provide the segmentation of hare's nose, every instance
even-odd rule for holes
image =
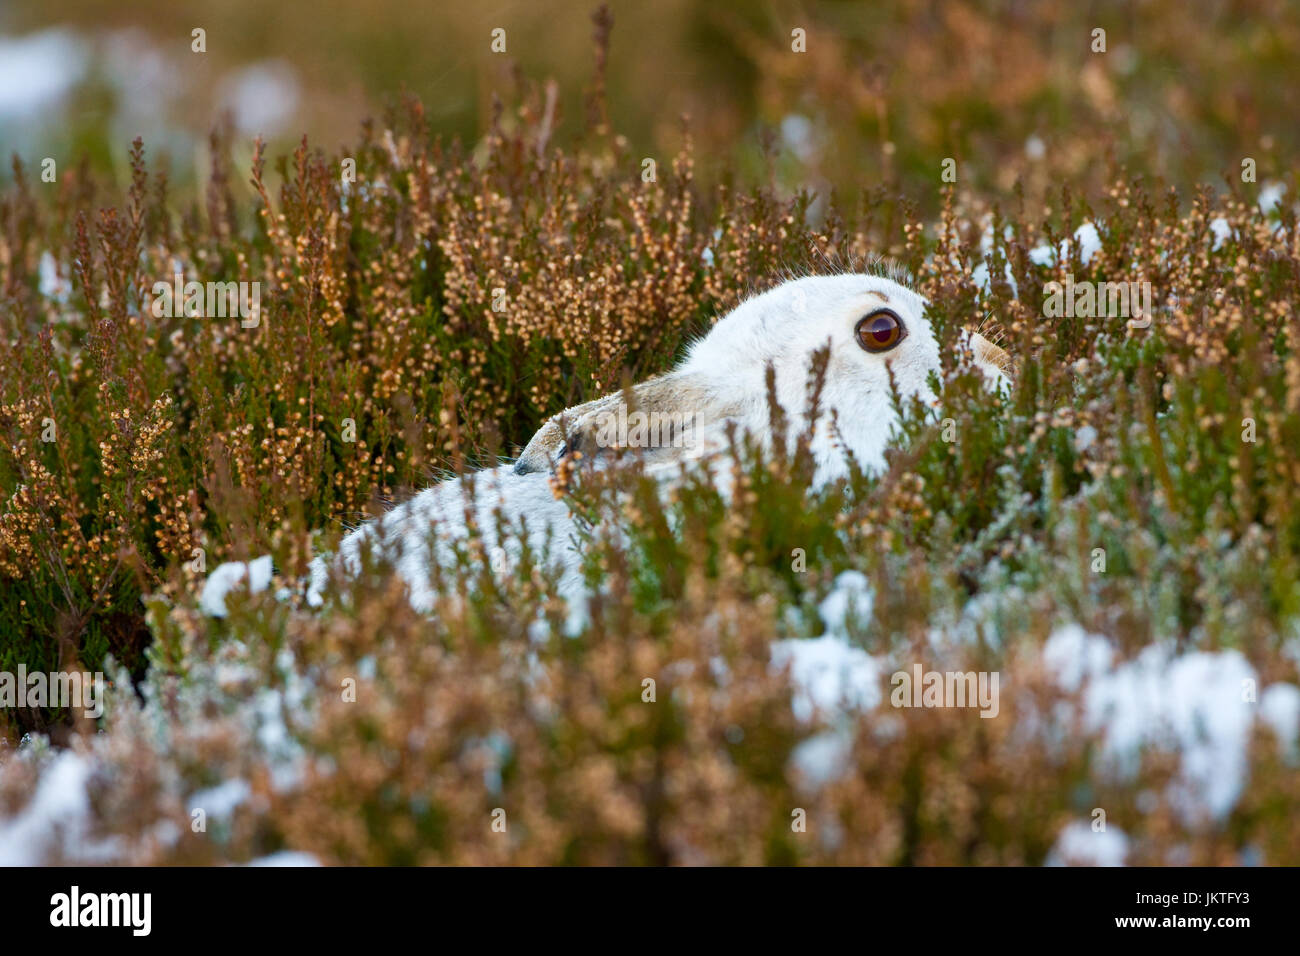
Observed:
[[[524,460],[520,460],[516,464],[512,472],[517,475],[524,475],[534,473],[537,469],[530,463]]]

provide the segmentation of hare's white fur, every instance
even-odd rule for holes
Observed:
[[[774,368],[776,397],[796,432],[803,427],[809,398],[809,372],[816,352],[830,349],[812,445],[819,485],[847,475],[849,452],[866,471],[880,470],[897,417],[891,391],[931,403],[936,398],[932,385],[941,373],[939,346],[919,295],[897,282],[874,274],[799,277],[745,301],[690,346],[673,371],[632,388],[630,396],[614,395],[569,410],[545,423],[517,461],[437,484],[342,539],[337,557],[338,569],[351,577],[360,573],[367,550],[390,563],[406,584],[413,607],[426,612],[436,600],[429,569],[453,559],[456,545],[477,531],[497,573],[508,573],[519,556],[518,535],[522,523],[529,549],[561,564],[559,591],[571,601],[584,593],[574,523],[566,502],[553,495],[548,475],[576,433],[591,427],[595,417],[631,403],[639,410],[689,414],[695,425],[689,449],[646,449],[647,470],[665,478],[677,474],[684,457],[717,457],[730,424],[762,445],[768,444],[770,417],[765,369]],[[885,307],[901,318],[907,334],[897,346],[884,353],[869,353],[859,345],[854,331],[859,320]],[[972,332],[962,342],[991,383],[1006,384],[1003,352]],[[200,604],[209,614],[225,614],[225,594],[244,576],[238,563],[232,573],[221,567],[210,577]],[[327,559],[317,558],[312,565],[307,601],[317,606],[332,572]],[[728,469],[712,471],[724,495]],[[265,586],[265,573],[254,573],[251,584],[256,591]],[[498,515],[510,530],[498,536]]]

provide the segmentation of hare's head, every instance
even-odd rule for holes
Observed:
[[[766,370],[773,368],[776,399],[798,429],[808,409],[810,371],[818,354],[824,352],[826,365],[813,447],[822,481],[846,472],[846,449],[868,470],[883,467],[884,452],[897,417],[892,393],[931,402],[941,371],[939,346],[925,311],[925,300],[912,290],[882,275],[847,274],[794,279],[748,300],[719,320],[707,335],[693,343],[675,370],[620,393],[571,408],[549,420],[527,445],[516,466],[516,472],[549,471],[560,458],[580,452],[585,459],[597,458],[610,447],[634,448],[652,466],[708,453],[723,446],[728,422],[762,442],[771,427]],[[964,333],[963,346],[990,381],[1004,382],[1009,363],[1006,353],[976,333]]]

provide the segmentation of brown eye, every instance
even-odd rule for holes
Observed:
[[[859,321],[855,329],[857,339],[862,348],[869,352],[880,353],[892,349],[905,337],[906,332],[901,320],[892,310],[883,309],[872,313]]]

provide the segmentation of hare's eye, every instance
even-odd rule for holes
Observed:
[[[898,345],[906,335],[906,330],[899,316],[891,310],[881,309],[870,314],[859,321],[855,328],[855,335],[860,346],[868,352],[879,353],[887,351]]]

